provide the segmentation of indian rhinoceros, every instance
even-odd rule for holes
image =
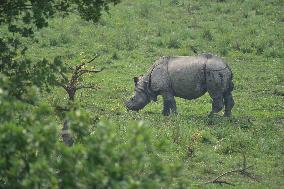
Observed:
[[[176,102],[174,96],[186,99],[195,99],[203,95],[204,95],[207,91],[212,99],[212,110],[209,115],[216,113],[222,110],[225,104],[224,116],[231,116],[231,110],[235,104],[231,93],[234,86],[232,80],[232,72],[228,64],[219,57],[209,54],[204,54],[197,56],[186,56],[162,57],[156,61],[146,74],[139,77],[134,77],[135,89],[135,94],[131,99],[125,102],[126,109],[137,111],[145,107],[150,101],[156,101],[158,95],[162,95],[163,99],[163,115],[170,115],[170,110],[174,113],[176,113]]]

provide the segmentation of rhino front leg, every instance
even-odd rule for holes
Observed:
[[[176,113],[176,102],[173,95],[171,94],[173,93],[168,92],[163,94],[162,93],[163,99],[163,112],[162,112],[164,116],[168,116],[170,113],[170,111],[171,109],[173,113]]]

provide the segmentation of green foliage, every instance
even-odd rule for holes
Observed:
[[[86,138],[86,151],[87,149],[86,159],[82,166],[86,169],[84,171],[86,175],[90,175],[90,180],[82,180],[81,186],[85,186],[87,188],[91,187],[106,188],[148,188],[165,187],[170,185],[172,177],[176,174],[177,169],[171,163],[162,161],[162,160],[158,155],[160,146],[155,147],[152,143],[149,131],[145,126],[140,123],[138,124],[129,124],[129,129],[122,138],[117,136],[115,128],[113,125],[105,123],[101,123],[96,128],[92,136]]]
[[[103,122],[97,125],[90,135],[90,125],[88,115],[81,111],[77,110],[74,114],[70,113],[68,121],[72,125],[76,123],[77,127],[71,126],[72,132],[76,137],[76,143],[71,147],[63,145],[57,138],[57,130],[56,123],[46,118],[51,111],[45,106],[41,106],[29,114],[19,123],[11,122],[1,125],[0,129],[1,133],[0,138],[0,188],[7,188],[100,188],[155,188],[166,187],[172,185],[172,179],[178,175],[179,167],[173,163],[164,161],[159,155],[162,151],[163,147],[161,143],[157,144],[153,143],[149,128],[141,123],[137,123],[129,124],[129,128],[122,137],[117,135],[117,128],[114,124]]]
[[[55,174],[54,160],[50,158],[56,150],[56,146],[57,140],[55,136],[57,135],[57,129],[55,124],[47,121],[44,117],[48,115],[50,111],[46,106],[41,106],[36,109],[22,116],[17,120],[7,122],[1,125],[0,129],[1,133],[0,140],[1,145],[0,146],[1,150],[0,155],[0,187],[3,188],[37,188],[35,187],[49,188],[56,184],[57,179]],[[15,101],[10,105],[12,106],[16,103]]]

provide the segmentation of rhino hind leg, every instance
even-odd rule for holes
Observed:
[[[223,69],[225,70],[215,71],[211,71],[207,72],[206,76],[206,80],[207,90],[210,96],[213,100],[212,105],[212,110],[210,114],[211,115],[220,112],[223,108],[225,106],[224,116],[228,116],[227,117],[231,116],[231,111],[234,105],[234,101],[231,93],[234,87],[234,85],[232,81],[232,74],[230,70],[231,69]]]
[[[229,83],[229,86],[226,92],[225,91],[223,95],[225,106],[224,116],[229,117],[231,116],[231,111],[235,103],[234,104],[234,100],[232,96],[231,92],[233,89],[233,83],[231,80]]]
[[[234,102],[231,92],[227,93],[225,93],[224,96],[225,109],[224,114],[225,117],[230,117],[231,115],[231,111],[234,105]]]
[[[162,95],[163,97],[163,109],[162,113],[164,116],[168,116],[170,113],[171,110],[174,113],[176,113],[176,102],[173,95],[170,93],[166,93]]]
[[[212,110],[209,115],[210,116],[211,116],[215,113],[217,113],[221,111],[223,109],[224,105],[224,100],[222,95],[220,94],[217,95],[217,94],[213,95],[210,95],[213,101],[212,102]]]
[[[231,92],[232,92],[233,88],[231,87],[230,86],[232,85],[230,85],[227,90],[223,92],[222,93],[222,89],[220,92],[212,91],[208,91],[210,96],[211,97],[213,101],[212,102],[212,110],[209,115],[214,115],[212,114],[217,113],[220,112],[225,106],[224,115],[226,117],[230,117],[231,115],[231,111],[235,103]],[[230,83],[232,83],[231,80]]]

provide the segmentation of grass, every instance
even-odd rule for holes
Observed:
[[[126,0],[112,8],[109,14],[104,14],[99,23],[95,24],[83,21],[74,15],[65,18],[57,17],[51,20],[49,27],[37,32],[34,40],[30,42],[28,56],[35,60],[45,57],[51,59],[59,54],[67,64],[77,64],[83,59],[90,59],[96,54],[100,55],[95,64],[98,68],[103,67],[107,68],[102,72],[85,78],[86,82],[96,83],[101,89],[95,90],[84,90],[77,93],[77,100],[83,108],[92,114],[94,118],[108,119],[120,126],[118,136],[128,129],[128,123],[132,120],[143,120],[158,142],[162,138],[166,138],[168,149],[161,156],[169,161],[181,162],[183,166],[181,176],[175,179],[184,181],[188,187],[198,187],[200,183],[205,182],[224,172],[241,166],[242,156],[246,155],[248,164],[254,165],[253,172],[260,177],[260,183],[241,176],[233,176],[225,178],[236,184],[238,188],[279,188],[284,187],[284,153],[284,80],[283,75],[284,41],[283,37],[284,27],[283,7],[280,0],[263,1],[259,0],[247,1],[232,1],[228,0],[216,1],[178,1],[166,0],[161,2],[157,0],[152,1],[140,0],[133,1]],[[179,115],[172,115],[164,118],[161,114],[162,104],[160,96],[158,102],[150,104],[139,113],[127,112],[122,103],[133,94],[133,77],[145,73],[149,67],[158,57],[166,55],[194,55],[204,52],[210,52],[222,57],[229,62],[234,73],[235,89],[233,93],[236,102],[231,120],[218,115],[210,119],[206,116],[211,107],[209,95],[205,95],[195,100],[190,101],[176,98]],[[62,89],[55,89],[52,94],[46,94],[47,101],[62,104],[66,103],[67,96]],[[219,188],[219,185],[206,185],[205,188]]]

